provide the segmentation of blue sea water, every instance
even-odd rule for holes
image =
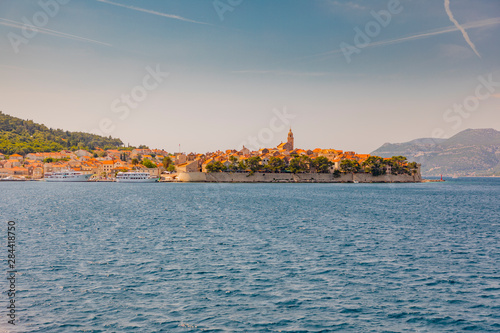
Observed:
[[[1,244],[6,244],[7,220],[16,220],[17,322],[15,329],[7,323],[7,280],[2,278],[0,330],[16,332],[413,332],[500,332],[500,179],[485,178],[469,179],[463,178],[440,183],[404,184],[152,184],[0,182]],[[7,271],[7,250],[4,246],[3,269]]]

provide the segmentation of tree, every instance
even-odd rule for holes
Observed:
[[[227,169],[226,166],[219,161],[212,161],[206,165],[206,170],[210,173],[217,172],[221,172],[226,170]]]
[[[173,161],[171,157],[169,156],[167,156],[163,158],[162,163],[164,168],[168,171],[168,167],[171,165],[173,165]]]
[[[346,160],[342,160],[340,164],[340,170],[345,173],[355,173],[359,172],[360,168],[360,166],[358,162],[354,160],[344,159]]]
[[[132,165],[136,166],[137,165],[139,164],[139,160],[137,158],[133,158],[131,161]]]
[[[246,163],[242,160],[238,162],[237,170],[242,170],[240,171],[246,170]]]
[[[115,172],[115,178],[119,172],[126,172],[129,170],[125,169],[120,169],[116,171]]]
[[[205,168],[206,168],[207,172],[210,173],[217,172],[217,169],[215,164],[212,160],[212,162],[208,163]]]
[[[248,158],[246,161],[246,165],[250,170],[251,175],[257,171],[259,171],[262,167],[261,163],[260,165],[261,159],[259,156],[255,156]]]
[[[292,159],[289,164],[288,170],[293,173],[299,173],[306,172],[310,171],[311,162],[312,162],[310,158],[307,156],[303,155],[301,156],[297,156]]]
[[[402,156],[393,156],[391,159],[392,162],[395,163],[402,165],[404,165],[408,163],[408,161],[406,157]]]
[[[298,157],[295,157],[291,160],[290,161],[288,169],[290,172],[295,173],[303,172],[303,171],[300,166],[300,161]]]
[[[229,160],[231,163],[229,167],[230,170],[233,171],[237,171],[239,168],[239,163],[238,159],[234,156],[230,156]]]
[[[148,168],[155,168],[158,166],[148,159],[144,159],[142,162],[143,165]]]
[[[418,164],[416,162],[412,162],[408,164],[408,172],[409,170],[408,174],[413,175],[417,173],[418,171]]]
[[[387,169],[388,164],[383,158],[376,156],[371,156],[366,160],[364,161],[362,166],[366,170],[364,171],[370,173],[374,176],[377,176],[385,174]]]
[[[408,173],[409,169],[407,168],[408,162],[406,157],[402,156],[394,156],[388,161],[386,161],[386,164],[391,167],[391,173],[395,175],[402,173]]]
[[[42,162],[47,163],[52,163],[62,161],[68,161],[71,159],[68,157],[66,157],[58,159],[49,157],[50,158],[46,158],[42,160]]]
[[[11,154],[18,153],[22,155],[35,152],[46,152],[59,151],[65,149],[75,150],[79,148],[85,148],[99,146],[108,146],[115,148],[123,144],[120,140],[96,135],[78,132],[72,132],[49,128],[41,124],[37,124],[32,121],[9,116],[0,112],[0,152],[6,154]]]
[[[284,160],[277,157],[271,157],[268,164],[266,165],[267,169],[271,171],[272,172],[281,172],[285,170],[286,166]]]
[[[323,156],[319,156],[321,157],[318,157],[312,161],[312,165],[316,170],[317,173],[329,173],[330,167],[334,164],[327,158]]]
[[[171,172],[171,173],[176,171],[176,169],[174,165],[172,164],[170,164],[166,169],[166,171]]]

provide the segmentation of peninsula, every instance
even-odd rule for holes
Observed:
[[[296,149],[294,141],[294,136],[291,128],[286,140],[273,148],[263,148],[252,151],[244,146],[239,150],[229,150],[203,153],[169,153],[162,149],[151,149],[145,146],[133,147],[125,147],[121,140],[103,137],[91,134],[49,129],[45,126],[0,113],[0,179],[18,180],[43,179],[46,174],[70,170],[92,175],[91,180],[114,180],[119,172],[135,170],[141,172],[146,172],[165,181],[196,182],[383,182],[421,182],[420,165],[401,156],[387,158],[334,149]]]
[[[388,182],[421,182],[420,165],[414,162],[409,162],[404,156],[395,156],[391,158],[384,158],[367,154],[360,154],[350,151],[317,148],[313,150],[295,149],[294,144],[294,135],[290,128],[286,142],[281,142],[276,148],[262,148],[256,151],[251,151],[245,147],[238,151],[234,150],[219,151],[203,155],[189,154],[185,162],[177,165],[176,180],[186,182],[326,182],[330,183],[345,182],[363,183]]]

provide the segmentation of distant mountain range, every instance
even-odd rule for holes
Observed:
[[[474,176],[500,176],[500,132],[493,129],[467,129],[448,139],[441,139],[423,138],[404,143],[386,143],[370,154],[385,157],[390,157],[400,155],[405,156],[411,161],[415,161],[422,164],[422,174],[428,176]]]

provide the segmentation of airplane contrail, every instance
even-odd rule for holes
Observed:
[[[117,6],[129,9],[154,15],[183,21],[193,23],[207,25],[211,25],[211,24],[203,22],[193,20],[189,19],[176,15],[163,13],[138,7],[126,5],[114,2],[107,0],[96,0],[99,2],[105,3],[111,5]]]
[[[466,31],[458,22],[454,17],[453,14],[450,9],[450,0],[445,0],[444,3],[445,9],[448,16],[450,20],[461,32],[464,38],[471,48],[476,54],[480,59],[481,57],[474,44],[470,39],[468,34]]]
[[[50,35],[52,36],[70,39],[98,44],[111,47],[113,45],[106,43],[91,39],[70,34],[58,31],[26,24],[21,22],[16,21],[3,18],[0,18],[0,25],[21,29],[28,27],[42,34]]]
[[[454,25],[434,30],[422,32],[394,39],[380,41],[371,43],[364,48],[381,47],[396,44],[408,42],[420,39],[423,39],[443,34],[455,32],[460,30]],[[285,60],[281,60],[278,64],[289,63],[294,63],[315,58],[320,60],[324,60],[330,57],[343,52],[341,48],[306,56]],[[486,27],[494,25],[500,25],[500,17],[495,17],[493,18],[471,22],[464,24],[464,28],[469,29]],[[234,71],[232,72],[242,74],[246,73],[261,74],[268,74],[272,72],[268,70],[253,70],[249,71]]]
[[[385,46],[395,44],[397,44],[414,40],[421,39],[443,34],[455,32],[460,30],[455,26],[450,26],[434,30],[418,33],[411,35],[389,40],[385,40],[371,43],[364,48],[367,48]],[[485,19],[486,20],[472,22],[465,24],[464,27],[468,29],[473,28],[479,28],[494,25],[500,24],[500,16],[495,18]],[[343,52],[341,48],[332,50],[313,55],[301,57],[300,60],[311,58],[315,58],[323,56],[327,56]]]

